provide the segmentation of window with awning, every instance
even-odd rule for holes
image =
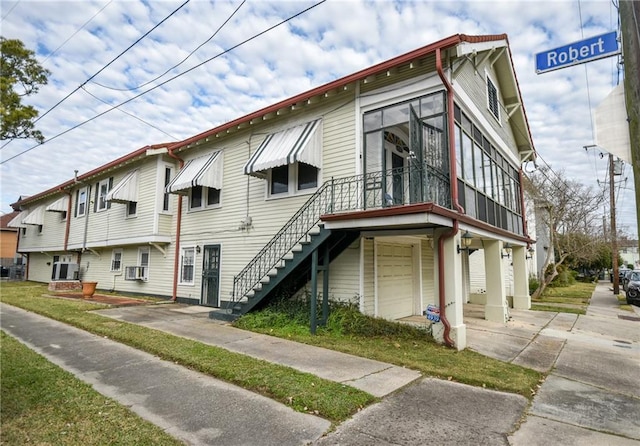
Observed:
[[[69,197],[65,195],[46,207],[45,211],[56,212],[67,212],[68,209]]]
[[[138,201],[138,169],[129,173],[118,183],[112,188],[106,196],[106,201],[125,204]]]
[[[304,163],[317,169],[321,169],[322,151],[322,145],[321,118],[267,136],[246,164],[243,173],[260,178],[268,178],[268,170],[297,163]]]
[[[42,226],[44,222],[44,218],[45,206],[38,206],[25,217],[22,221],[23,224],[29,225],[33,225]]]
[[[166,192],[183,195],[188,195],[190,189],[199,186],[214,189],[221,190],[223,182],[223,155],[221,151],[217,151],[212,154],[200,157],[187,161],[176,177],[166,186]]]

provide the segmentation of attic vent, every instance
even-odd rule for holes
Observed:
[[[487,77],[487,93],[488,107],[490,111],[497,120],[500,121],[500,116],[498,96],[497,88],[496,87],[489,77]]]

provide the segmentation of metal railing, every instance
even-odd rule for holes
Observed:
[[[433,202],[450,209],[449,176],[428,165],[413,166],[405,167],[359,175],[328,180],[322,185],[245,267],[234,279],[231,305],[241,300],[257,287],[264,278],[283,261],[296,245],[311,238],[310,233],[318,224],[322,215],[428,202]]]

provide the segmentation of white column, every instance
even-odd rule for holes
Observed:
[[[487,296],[485,308],[485,319],[489,321],[505,323],[508,319],[508,311],[505,290],[505,272],[504,274],[505,263],[502,258],[502,242],[498,241],[490,241],[484,240],[486,282],[486,294]]]
[[[440,313],[445,315],[450,327],[450,332],[449,336],[453,342],[456,349],[463,350],[466,346],[466,327],[463,320],[464,288],[464,284],[462,276],[462,267],[461,256],[467,253],[457,254],[457,246],[460,244],[459,235],[445,240],[443,248],[444,283],[445,289],[445,308],[440,308]],[[435,270],[436,274],[436,289],[438,293],[440,288],[438,277],[438,270],[440,263],[438,256],[439,254],[437,247],[439,238],[444,231],[437,231],[434,235],[435,258],[436,266]],[[444,324],[441,322],[432,325],[434,339],[438,342],[444,343]],[[438,302],[437,296],[435,301]]]
[[[528,290],[528,274],[526,264],[526,247],[522,246],[514,246],[512,250],[513,272],[514,285],[513,308],[527,310],[531,308],[531,301]]]

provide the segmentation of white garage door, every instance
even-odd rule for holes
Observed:
[[[413,315],[413,296],[414,290],[412,245],[406,245],[379,243],[377,247],[378,316],[388,319],[396,319]]]

